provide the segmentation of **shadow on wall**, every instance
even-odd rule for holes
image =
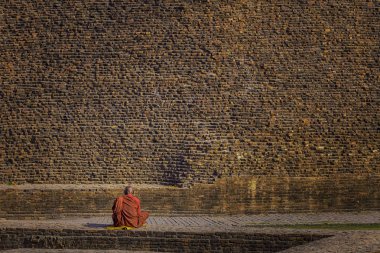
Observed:
[[[194,184],[193,178],[195,178],[195,172],[192,167],[187,161],[184,155],[178,154],[175,156],[170,158],[160,165],[160,170],[164,172],[161,179],[162,185],[171,185],[180,187],[184,188],[189,187]],[[176,168],[175,170],[172,168]]]

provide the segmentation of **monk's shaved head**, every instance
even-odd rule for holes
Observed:
[[[126,186],[124,190],[124,194],[128,195],[126,194],[132,194],[133,193],[133,189],[132,186],[128,185],[129,186]]]

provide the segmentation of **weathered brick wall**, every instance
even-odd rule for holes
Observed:
[[[379,57],[380,25],[379,2],[374,0],[312,1],[243,1],[189,1],[162,0],[106,1],[99,0],[77,1],[28,1],[14,0],[0,2],[0,182],[63,183],[89,182],[112,183],[129,181],[180,185],[232,174],[304,176],[326,176],[344,173],[367,174],[379,173]]]
[[[220,214],[258,214],[275,213],[362,211],[380,211],[380,194],[379,189],[380,177],[363,177],[305,178],[263,178],[227,178],[219,180],[213,184],[201,184],[191,188],[139,186],[135,187],[135,193],[141,200],[142,209],[149,211],[153,215],[182,215],[205,214],[209,215]],[[0,186],[0,218],[11,219],[52,218],[105,215],[111,218],[112,212],[111,208],[116,197],[122,195],[123,185],[51,185],[11,186]]]
[[[331,234],[293,233],[274,234],[266,233],[257,233],[253,234],[240,232],[227,232],[205,233],[181,232],[147,231],[127,231],[83,230],[59,229],[55,230],[43,229],[24,229],[0,228],[0,245],[0,249],[33,248],[68,249],[102,249],[139,250],[137,251],[147,250],[163,252],[259,252],[264,253],[276,252],[313,241],[332,236]]]

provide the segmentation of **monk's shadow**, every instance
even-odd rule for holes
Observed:
[[[88,223],[84,225],[87,227],[92,228],[105,228],[109,226],[112,226],[112,224],[106,224],[92,223]]]

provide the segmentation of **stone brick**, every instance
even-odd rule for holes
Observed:
[[[248,214],[318,212],[367,211],[374,211],[379,210],[380,202],[378,186],[380,182],[380,177],[346,177],[341,176],[326,178],[270,178],[266,177],[256,178],[229,178],[218,180],[214,185],[198,184],[191,188],[179,188],[164,186],[159,187],[145,186],[135,186],[135,193],[141,200],[143,209],[150,211],[154,215],[161,214],[165,215],[218,214]],[[57,185],[23,186],[0,186],[0,218],[16,219],[41,218],[75,217],[79,215],[90,216],[100,214],[105,214],[111,216],[111,209],[114,199],[122,194],[123,185],[87,185]]]
[[[330,234],[315,234],[312,238],[310,234],[266,234],[254,233],[250,234],[240,233],[223,233],[224,238],[215,238],[212,233],[188,233],[174,232],[172,233],[155,231],[148,237],[140,232],[122,231],[111,231],[70,230],[66,235],[59,231],[44,229],[39,230],[33,229],[22,229],[0,228],[0,238],[6,237],[0,245],[0,249],[25,248],[78,249],[104,249],[137,250],[160,250],[160,252],[193,252],[205,251],[210,252],[244,252],[276,252],[284,249],[331,236]],[[15,236],[14,240],[9,240],[9,235]],[[181,235],[178,239],[173,238],[173,235]],[[230,239],[232,235],[235,239]]]

